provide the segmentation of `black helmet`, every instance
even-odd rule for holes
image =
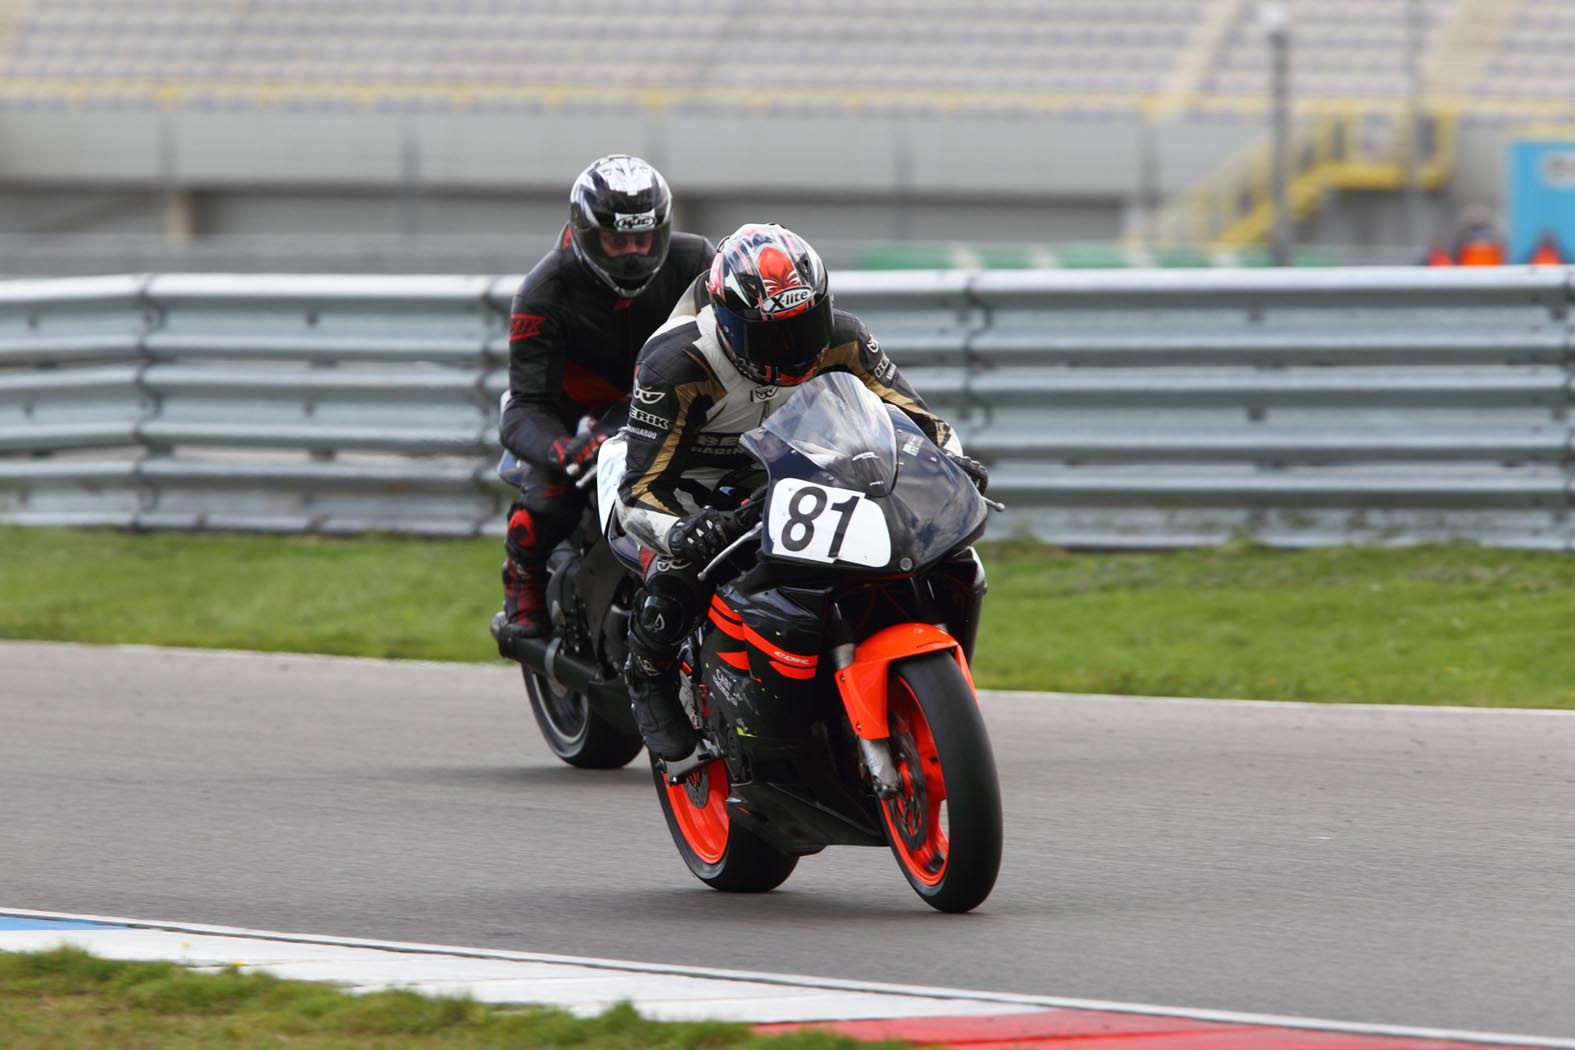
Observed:
[[[718,337],[736,368],[755,383],[787,386],[800,384],[813,375],[830,343],[832,328],[832,303],[825,266],[815,250],[799,236],[776,224],[747,224],[723,241],[709,271],[707,290],[715,314]]]
[[[671,195],[663,176],[641,158],[625,155],[609,155],[596,160],[579,175],[570,192],[570,226],[574,250],[579,261],[620,297],[633,298],[643,290],[666,260],[671,234]]]

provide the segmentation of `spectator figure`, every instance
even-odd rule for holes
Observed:
[[[1531,265],[1562,265],[1565,261],[1557,238],[1551,230],[1545,229],[1541,234],[1535,247],[1527,262]]]
[[[1503,240],[1487,209],[1473,205],[1463,212],[1459,221],[1451,252],[1455,266],[1500,266],[1508,262]]]

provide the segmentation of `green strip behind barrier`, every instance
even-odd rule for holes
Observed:
[[[1046,244],[1006,245],[996,244],[883,242],[864,246],[855,254],[855,270],[932,270],[936,269],[987,270],[1013,270],[1055,268],[1078,269],[1179,268],[1206,268],[1224,266],[1263,267],[1271,265],[1268,249],[1250,248],[1214,253],[1195,248],[1159,248],[1147,250],[1118,243]],[[1314,247],[1293,251],[1291,264],[1298,267],[1323,267],[1339,265],[1339,259]]]

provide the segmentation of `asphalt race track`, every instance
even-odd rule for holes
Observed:
[[[959,918],[933,914],[907,888],[886,851],[843,848],[805,859],[784,888],[768,896],[728,896],[706,889],[687,873],[669,841],[644,764],[603,775],[563,767],[540,744],[514,669],[258,655],[0,643],[0,906],[1286,1015],[1565,1037],[1575,1036],[1575,714],[1247,704],[990,694],[983,700],[1006,796],[1007,844],[1000,884],[980,912]]]

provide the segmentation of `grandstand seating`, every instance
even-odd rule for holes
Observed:
[[[1289,6],[1292,38],[1291,83],[1296,98],[1356,98],[1379,101],[1403,99],[1410,89],[1406,55],[1411,31],[1407,25],[1408,0],[1323,0]],[[1206,100],[1263,99],[1270,89],[1270,58],[1257,4],[1241,4],[1199,92]],[[1419,7],[1424,52],[1434,43],[1453,12],[1458,0],[1413,0]]]
[[[1492,35],[1483,57],[1464,88],[1479,118],[1499,113],[1564,120],[1571,119],[1571,104],[1575,99],[1575,74],[1571,70],[1570,57],[1575,47],[1575,12],[1568,5],[1537,0],[1504,0],[1488,29]]]
[[[1055,113],[1100,118],[1184,118],[1263,125],[1272,78],[1263,0],[799,0],[790,7],[723,0],[0,0],[0,106],[332,110],[453,110],[641,114],[657,111],[735,118],[870,116],[1012,121]],[[1575,6],[1567,0],[1281,0],[1292,40],[1292,94],[1298,105],[1293,211],[1304,217],[1332,192],[1394,190],[1413,177],[1435,190],[1448,178],[1457,120],[1509,123],[1575,118]],[[1217,253],[1262,240],[1269,212],[1267,151],[1247,149],[1162,209],[1143,234],[1154,244],[1206,244]],[[1406,167],[1414,42],[1426,107],[1419,173]],[[1035,248],[983,265],[1081,264],[1079,252]]]
[[[560,104],[586,98],[635,108],[663,105],[749,110],[782,103],[853,108],[903,103],[917,113],[943,114],[973,109],[1028,113],[1083,108],[1257,115],[1268,91],[1269,61],[1259,0],[806,0],[787,7],[692,0],[0,0],[0,101],[55,99],[83,103],[231,101],[266,106],[300,98],[349,107],[403,102],[427,105]],[[1575,11],[1563,0],[1282,0],[1293,30],[1293,92],[1300,99],[1341,98],[1380,106],[1401,104],[1409,92],[1407,12],[1420,5],[1427,94],[1490,119],[1561,115],[1575,88],[1568,58],[1575,43]]]
[[[379,98],[455,103],[564,91],[623,92],[634,105],[649,102],[640,92],[662,91],[684,100],[753,108],[783,94],[863,101],[897,93],[925,96],[939,109],[976,96],[1033,96],[1037,102],[1090,96],[1134,105],[1160,92],[1196,33],[1199,10],[1221,0],[974,0],[966,5],[936,0],[805,0],[789,9],[732,4],[724,0],[351,0],[36,0],[21,7],[8,41],[0,38],[0,74],[10,95],[56,92],[81,101],[136,96],[190,99],[249,90],[258,102],[300,92],[358,103]]]

